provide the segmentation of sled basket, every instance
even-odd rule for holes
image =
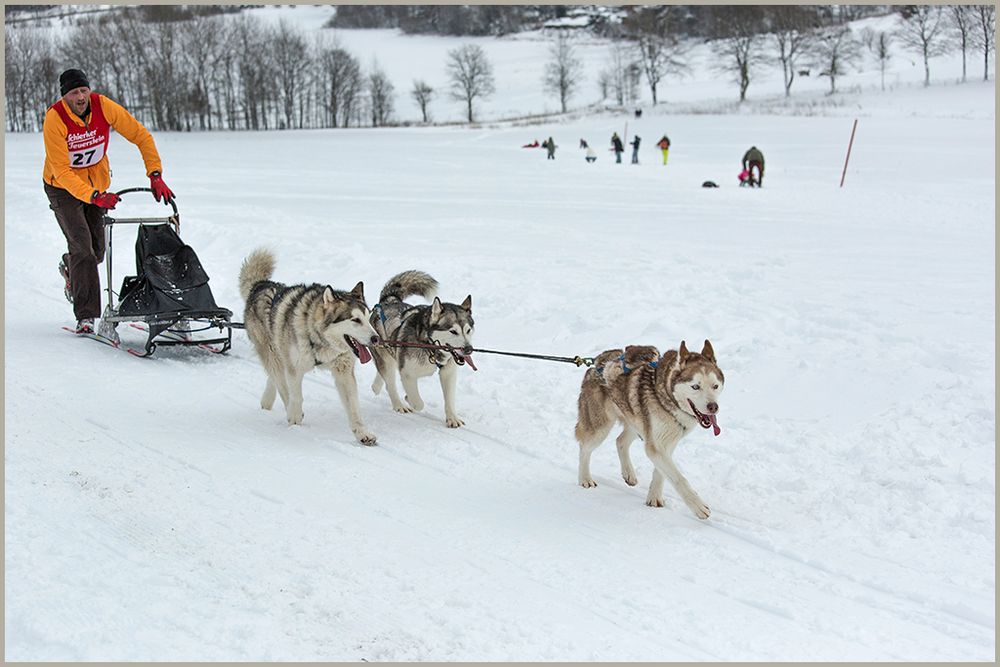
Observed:
[[[209,278],[194,250],[183,242],[179,234],[179,217],[175,203],[171,201],[173,215],[163,218],[140,218],[118,219],[105,215],[106,253],[108,304],[101,322],[101,334],[118,339],[114,327],[122,321],[143,322],[148,335],[143,356],[150,356],[158,345],[196,345],[204,347],[221,344],[221,349],[212,347],[212,351],[225,352],[231,347],[231,328],[237,324],[231,322],[232,312],[217,305],[208,284]],[[136,275],[124,277],[118,295],[117,308],[113,308],[114,299],[112,269],[113,227],[122,224],[138,224],[138,231],[135,245]],[[207,338],[195,335],[216,327],[221,334]],[[138,191],[151,192],[149,188],[132,188],[116,193],[121,194]]]

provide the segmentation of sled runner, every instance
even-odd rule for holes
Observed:
[[[232,311],[217,306],[208,284],[209,278],[193,249],[182,241],[179,235],[180,221],[176,203],[171,199],[172,215],[161,218],[114,218],[106,214],[104,219],[106,243],[107,303],[98,328],[99,335],[118,344],[119,338],[116,328],[120,322],[144,323],[133,327],[144,330],[148,336],[143,351],[128,350],[138,356],[150,356],[159,345],[198,346],[213,352],[224,353],[231,347],[232,329],[239,324],[231,322]],[[113,290],[113,231],[116,225],[138,225],[136,245],[136,275],[125,277],[117,294]],[[118,191],[119,196],[135,192],[151,192],[150,188],[139,187]]]

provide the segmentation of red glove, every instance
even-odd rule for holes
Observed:
[[[159,172],[154,172],[149,176],[150,180],[150,185],[153,192],[154,199],[159,202],[162,198],[164,203],[167,204],[171,200],[175,198],[174,194],[162,179]]]
[[[114,209],[116,205],[120,200],[120,197],[116,194],[112,192],[95,192],[92,196],[91,201],[93,204],[105,209]]]

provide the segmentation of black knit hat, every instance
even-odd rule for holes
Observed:
[[[60,74],[60,94],[64,96],[70,91],[80,87],[90,87],[89,82],[84,72],[78,69],[69,69]]]

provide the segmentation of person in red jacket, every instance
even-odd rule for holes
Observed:
[[[115,208],[120,197],[110,190],[110,167],[106,153],[112,129],[139,148],[155,200],[169,203],[175,195],[161,178],[162,166],[151,133],[123,107],[106,97],[93,92],[85,73],[78,69],[68,69],[60,75],[60,99],[47,110],[43,125],[45,156],[43,171],[44,188],[57,221],[67,241],[68,251],[59,262],[59,271],[65,282],[64,293],[73,306],[77,322],[76,333],[94,333],[94,320],[101,315],[100,279],[97,267],[104,259],[105,245],[103,220],[106,210]]]

